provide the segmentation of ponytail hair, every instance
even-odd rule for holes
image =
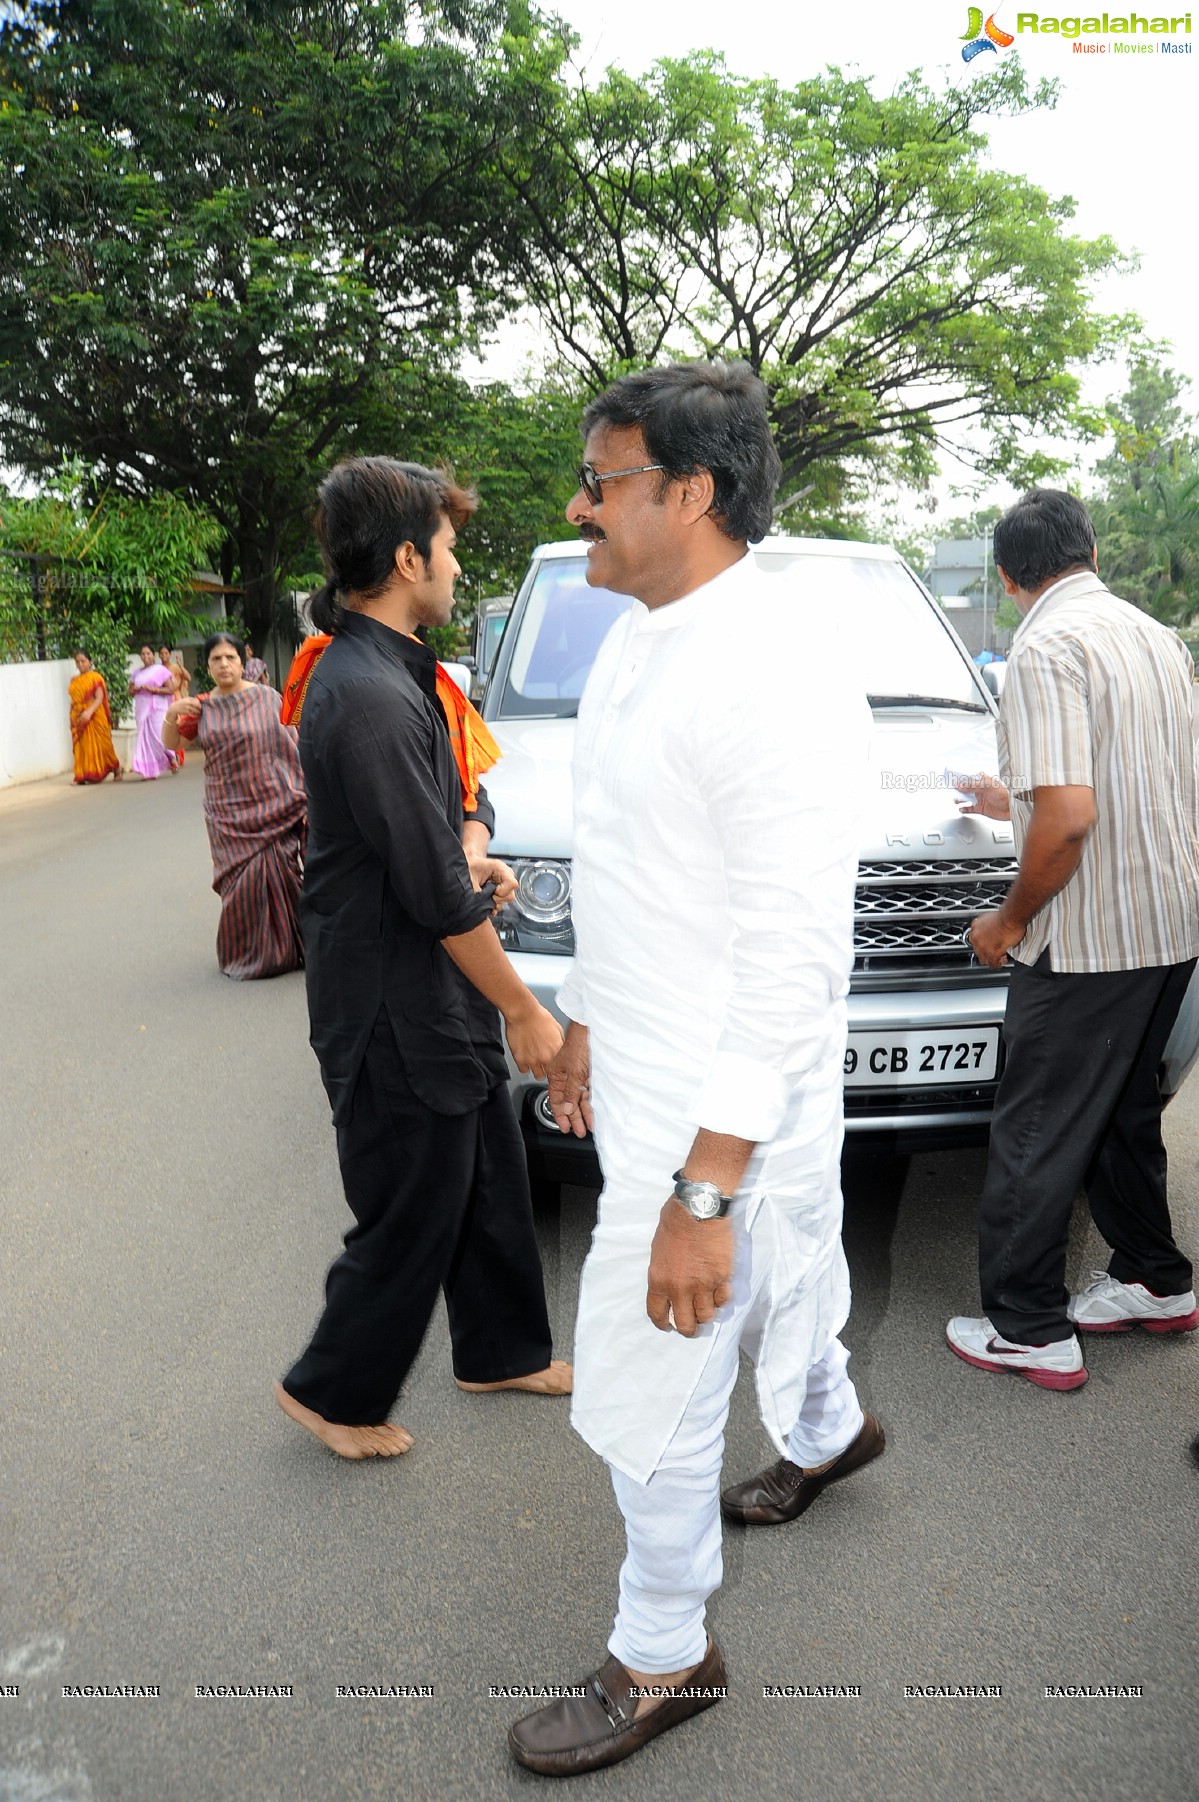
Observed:
[[[344,616],[344,610],[338,600],[338,586],[335,580],[329,580],[313,594],[309,601],[308,610],[313,624],[318,632],[331,635],[336,633]]]

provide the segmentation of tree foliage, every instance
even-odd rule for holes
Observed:
[[[576,535],[565,519],[565,507],[577,488],[577,470],[582,454],[579,425],[583,402],[568,390],[545,387],[532,394],[519,394],[501,383],[474,390],[462,386],[454,416],[447,421],[445,444],[459,474],[476,488],[481,504],[461,537],[457,554],[463,566],[466,587],[474,597],[514,590],[524,571],[533,545]]]
[[[1184,629],[1199,619],[1199,448],[1194,419],[1186,412],[1184,380],[1152,355],[1133,360],[1127,391],[1107,408],[1114,442],[1111,452],[1096,466],[1101,486],[1090,502],[1098,536],[1101,575],[1111,589],[1169,625]]]
[[[879,477],[924,482],[946,448],[1019,483],[1053,466],[1033,442],[1093,428],[1072,368],[1108,350],[1118,325],[1092,312],[1091,284],[1120,261],[1111,242],[1071,235],[1071,204],[985,163],[985,117],[1053,103],[1050,86],[1030,90],[1014,58],[992,76],[940,93],[912,75],[889,97],[834,69],[794,87],[736,78],[709,52],[657,64],[644,81],[612,71],[591,89],[563,73],[571,35],[520,0],[26,0],[0,22],[0,455],[35,476],[54,470],[64,450],[83,456],[111,492],[179,495],[220,522],[220,567],[256,639],[276,624],[281,575],[313,566],[309,516],[317,479],[339,455],[367,452],[452,463],[479,487],[484,506],[462,544],[472,588],[509,586],[536,538],[555,535],[574,460],[572,400],[630,365],[683,355],[744,355],[769,383],[786,475],[780,524],[791,530],[837,530],[861,521]],[[558,344],[557,384],[530,396],[494,386],[472,392],[457,376],[462,356],[497,319],[523,305],[535,310]]]
[[[981,468],[1022,481],[1046,472],[1053,460],[1029,452],[1029,436],[1096,431],[1099,422],[1082,405],[1072,365],[1105,352],[1127,325],[1092,312],[1090,286],[1121,260],[1111,240],[1084,241],[1067,230],[1074,204],[986,165],[980,122],[989,114],[1017,115],[1054,102],[1050,83],[1030,91],[1016,59],[990,77],[937,94],[913,74],[889,97],[834,69],[789,89],[772,79],[738,80],[712,52],[657,63],[644,81],[611,69],[598,87],[562,90],[542,113],[540,152],[524,163],[508,154],[505,167],[531,218],[522,266],[527,293],[569,366],[597,385],[621,368],[671,355],[742,356],[768,381],[788,483],[807,477],[825,488],[881,466],[921,483],[942,450],[975,447]]]
[[[516,591],[534,545],[576,535],[565,519],[565,507],[577,487],[576,469],[581,457],[579,421],[583,405],[575,393],[547,386],[532,394],[518,394],[504,384],[490,384],[475,391],[461,384],[441,438],[459,476],[473,486],[479,497],[479,509],[460,536],[455,554],[464,569],[456,609],[459,636],[430,642],[440,655],[466,648],[466,626],[483,596]]]
[[[64,446],[84,454],[106,481],[137,495],[176,490],[212,512],[223,529],[222,573],[239,572],[244,612],[256,635],[269,629],[278,573],[304,545],[315,477],[342,450],[378,448],[381,429],[403,449],[404,422],[385,413],[396,372],[449,367],[462,344],[508,303],[506,274],[521,226],[510,188],[492,167],[499,146],[523,139],[533,111],[527,97],[563,56],[563,41],[515,0],[372,0],[208,0],[34,0],[0,25],[0,415],[6,459],[33,473],[53,468]]]
[[[138,499],[110,491],[97,493],[94,473],[76,459],[63,463],[41,494],[33,498],[0,494],[0,660],[68,656],[77,648],[86,649],[107,679],[117,713],[124,694],[125,657],[136,641],[169,642],[194,616],[193,573],[211,557],[221,537],[216,521],[175,494]]]

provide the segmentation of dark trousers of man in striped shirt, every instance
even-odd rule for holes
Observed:
[[[1120,1282],[1142,1284],[1155,1294],[1182,1294],[1192,1287],[1192,1266],[1174,1242],[1166,1194],[1167,1159],[1161,1133],[1160,1064],[1196,960],[1174,965],[1088,974],[1054,973],[1047,951],[1032,965],[1013,964],[1004,1031],[1006,1062],[994,1111],[980,1222],[980,1282],[984,1312],[1000,1335],[1019,1344],[1045,1345],[1071,1337],[1065,1272],[1070,1222],[1075,1197],[1084,1187],[1095,1225],[1113,1249],[1109,1273]]]

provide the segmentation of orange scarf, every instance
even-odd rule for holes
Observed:
[[[460,779],[464,812],[471,815],[477,811],[479,782],[482,775],[495,764],[502,754],[481,716],[439,662],[436,666],[436,693],[447,723],[452,751]],[[328,634],[317,634],[307,638],[296,653],[284,684],[281,717],[284,724],[299,725],[307,688],[320,657],[331,641]]]

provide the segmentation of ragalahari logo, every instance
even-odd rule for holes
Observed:
[[[996,51],[1012,46],[1015,37],[996,24],[994,14],[987,17],[985,21],[981,7],[972,4],[968,11],[968,26],[963,38],[962,58],[967,64],[984,51]]]

